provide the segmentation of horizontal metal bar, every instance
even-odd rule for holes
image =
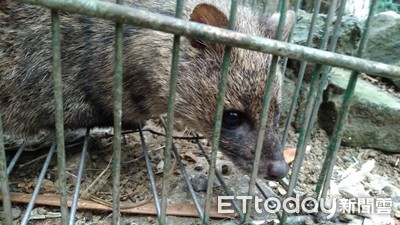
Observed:
[[[202,39],[218,43],[277,55],[321,64],[327,64],[331,66],[344,68],[386,77],[400,77],[400,67],[385,64],[372,61],[316,49],[274,40],[266,38],[253,36],[229,30],[183,20],[150,12],[143,10],[119,5],[103,1],[93,0],[82,1],[78,0],[20,0],[18,1],[30,4],[45,6],[49,8],[62,10],[72,13],[77,13],[112,20],[117,22],[136,25],[178,35],[195,37],[197,39]]]

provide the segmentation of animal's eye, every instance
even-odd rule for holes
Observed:
[[[223,115],[223,119],[222,123],[223,127],[227,128],[228,129],[233,129],[238,127],[242,124],[243,120],[243,115],[241,112],[235,111],[225,111]]]

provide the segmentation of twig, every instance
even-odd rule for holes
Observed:
[[[194,205],[192,204],[168,204],[167,211],[167,215],[174,216],[194,217],[198,217],[198,214]],[[121,207],[121,213],[141,215],[158,215],[154,203],[149,203],[139,207],[126,209]],[[90,201],[79,199],[77,207],[82,210],[97,211],[105,212],[106,211],[111,212],[112,208],[107,206]],[[38,205],[42,205],[58,207],[60,206],[60,200],[59,195],[38,195],[34,204]],[[10,196],[12,203],[28,204],[32,197],[32,194],[27,194],[11,192]],[[235,215],[231,214],[218,214],[217,209],[217,204],[212,204],[211,206],[210,217],[218,219],[233,219]],[[72,203],[72,198],[68,198],[68,206],[71,207]],[[2,196],[0,196],[0,200],[2,200]]]

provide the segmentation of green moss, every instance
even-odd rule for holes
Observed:
[[[378,105],[383,106],[390,106],[391,108],[400,109],[400,99],[381,89],[373,85],[366,81],[359,79],[356,86],[355,91],[353,98],[357,98],[359,102],[367,102]],[[336,68],[331,72],[329,79],[331,83],[344,89],[346,89],[347,85],[350,75],[350,71],[345,70]]]

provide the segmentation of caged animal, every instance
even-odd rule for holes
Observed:
[[[0,110],[5,131],[10,134],[26,136],[32,135],[42,130],[53,130],[55,126],[51,49],[50,10],[45,8],[17,3],[10,0],[0,0]],[[61,12],[61,48],[65,128],[70,129],[99,126],[104,127],[113,126],[114,22]],[[167,108],[169,73],[170,75],[172,40],[174,35],[124,24],[123,83],[123,128],[134,128],[148,119],[166,112]],[[220,149],[241,168],[250,171],[252,164],[264,89],[272,56],[268,54],[237,48],[233,48],[232,52],[221,134]],[[182,37],[176,100],[176,116],[184,121],[187,125],[210,138],[212,133],[224,46],[190,38]],[[259,169],[259,175],[267,179],[280,179],[288,173],[288,166],[284,160],[277,132],[279,112],[282,73],[277,69],[270,109]],[[227,28],[230,2],[216,1],[207,4],[202,0],[188,0],[184,12],[184,19],[223,28]],[[264,37],[274,37],[279,19],[279,13],[268,16],[260,15],[243,6],[239,6],[235,30],[241,32]],[[174,1],[143,1],[125,0],[125,5],[146,9],[152,12],[173,16],[175,7]],[[284,32],[286,38],[294,23],[295,17],[294,12],[288,12]]]

